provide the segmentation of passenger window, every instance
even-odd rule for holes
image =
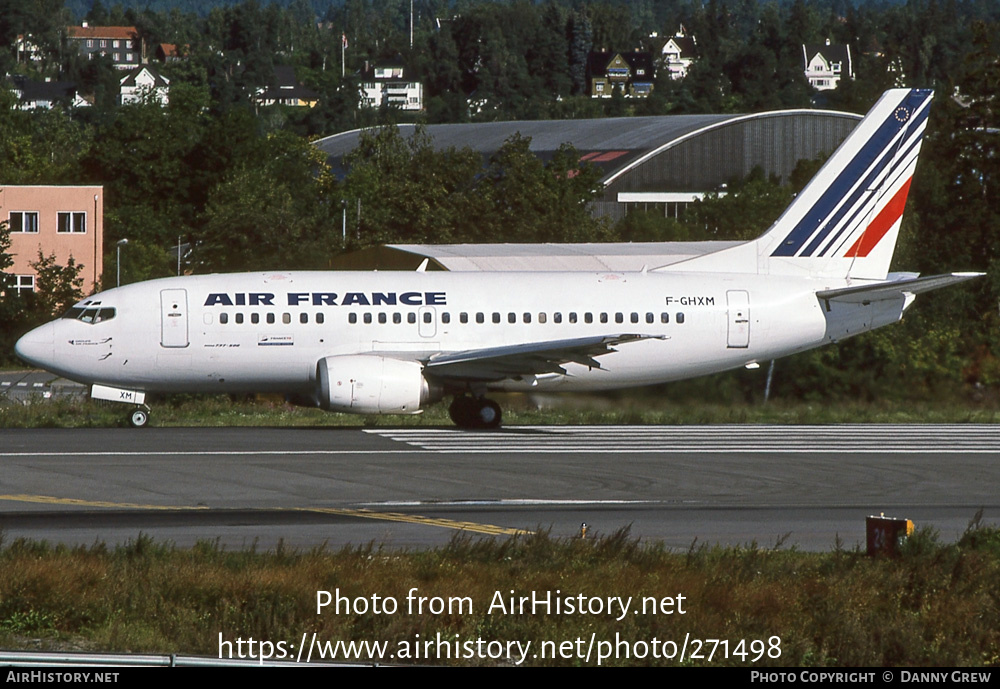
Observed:
[[[351,312],[348,316],[348,320],[350,324],[356,324],[357,322],[357,313]]]
[[[252,324],[258,324],[260,319],[259,313],[254,312],[250,315],[250,319]]]
[[[619,324],[620,324],[624,322],[624,317],[623,313],[619,312],[616,312],[615,317],[615,322]]]
[[[291,317],[289,313],[283,313],[282,316],[282,320],[283,324],[290,324],[291,322]]]
[[[386,324],[387,322],[387,314],[384,312],[380,312],[378,315],[378,322],[381,324]]]
[[[587,311],[584,315],[584,322],[588,324],[593,323],[593,317],[592,313],[588,312]]]
[[[427,324],[431,323],[432,321],[432,314],[429,312],[424,312],[423,315],[423,322]]]
[[[236,313],[235,316],[235,320],[236,324],[243,324],[244,320],[244,314],[242,313]]]
[[[441,322],[444,324],[449,324],[450,322],[450,313],[448,312],[443,312],[441,315]]]
[[[573,324],[577,323],[577,314],[574,312],[570,312],[569,315],[569,321],[572,325]]]
[[[407,314],[407,322],[411,324],[417,323],[416,322],[416,314],[412,312]]]
[[[461,312],[459,318],[461,323],[463,324],[467,324],[468,322],[468,313],[464,312]]]
[[[669,315],[667,312],[662,312],[661,315],[661,323],[662,323],[666,324],[670,322]]]
[[[317,324],[323,324],[325,320],[324,314],[321,312],[317,313],[316,312],[315,320]]]
[[[532,320],[531,314],[529,312],[525,312],[524,314],[523,312],[523,322],[527,324],[530,324]]]
[[[275,315],[272,313],[267,313],[266,316],[266,322],[269,324],[274,324],[275,322]]]
[[[646,324],[650,324],[654,323],[655,318],[653,313],[651,312],[647,312],[646,315]]]
[[[501,317],[499,312],[493,312],[492,316],[492,320],[494,324],[499,324],[501,321]]]
[[[299,319],[301,324],[307,324],[308,322],[308,314],[304,312],[303,311],[300,315]]]
[[[224,312],[219,315],[219,320],[220,324],[227,324],[228,322],[228,314]]]
[[[516,323],[516,314],[513,312],[509,312],[507,317],[508,323],[512,324]]]
[[[635,312],[634,311],[631,315],[630,320],[631,318],[631,323],[636,324],[634,323],[639,323],[639,314]]]
[[[562,316],[561,312],[557,312],[553,314],[553,319],[554,323],[558,324],[562,322]]]
[[[538,314],[538,323],[543,324],[545,324],[547,319],[546,315],[543,311]]]
[[[685,321],[685,316],[683,312],[678,312],[676,315],[676,320],[677,324],[683,324]]]
[[[605,311],[600,314],[600,322],[603,323],[607,323],[608,321],[608,315]]]
[[[477,312],[476,317],[476,322],[479,324],[483,324],[485,321],[485,314],[481,312]]]
[[[363,322],[366,324],[371,324],[373,319],[372,318],[372,314],[369,312],[363,314]]]
[[[401,314],[398,312],[394,312],[392,318],[394,324],[399,324],[402,322],[401,318]]]

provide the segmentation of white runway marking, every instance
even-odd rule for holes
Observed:
[[[426,450],[449,453],[469,452],[482,453],[599,453],[606,454],[681,453],[793,453],[806,454],[860,452],[882,453],[987,454],[1000,453],[1000,425],[871,425],[799,426],[731,426],[639,426],[515,427],[500,431],[466,431],[455,429],[365,429],[365,433],[371,433]]]

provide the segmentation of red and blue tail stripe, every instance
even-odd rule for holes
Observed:
[[[898,90],[887,93],[805,189],[798,200],[804,202],[816,198],[795,222],[795,202],[784,215],[795,224],[771,252],[772,257],[809,257],[842,256],[846,258],[866,257],[901,216],[927,119],[932,92],[925,90]],[[780,218],[773,230],[779,230],[782,223]],[[819,185],[818,195],[812,185]]]

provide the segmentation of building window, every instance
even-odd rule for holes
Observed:
[[[58,233],[86,233],[86,212],[58,212],[57,217],[57,229]]]
[[[113,48],[118,48],[120,47],[120,43],[119,40],[113,40]]]
[[[13,233],[38,233],[38,212],[28,212],[12,211],[9,215],[9,231]]]
[[[19,294],[21,293],[34,292],[35,288],[35,275],[15,275],[13,278],[13,289]]]

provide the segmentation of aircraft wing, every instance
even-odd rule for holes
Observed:
[[[983,276],[985,273],[965,272],[923,277],[907,274],[899,279],[865,285],[817,291],[817,298],[823,301],[831,301],[849,303],[867,303],[884,300],[898,299],[905,294],[914,295]]]
[[[614,347],[621,344],[650,338],[665,339],[661,336],[635,334],[616,334],[504,346],[447,353],[432,356],[425,363],[426,374],[442,379],[460,379],[466,381],[492,381],[548,373],[567,373],[562,365],[573,362],[598,369],[602,368],[596,357],[615,351]]]

